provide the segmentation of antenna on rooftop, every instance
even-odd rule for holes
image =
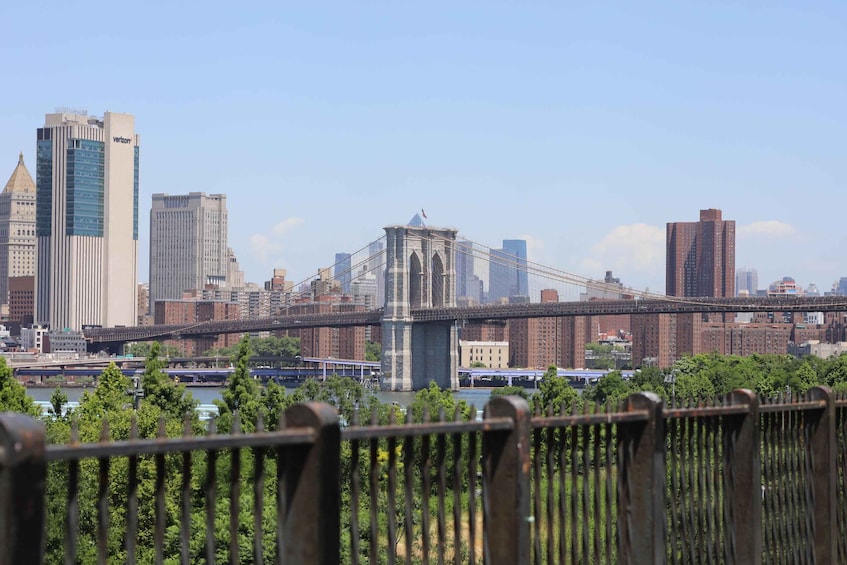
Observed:
[[[55,113],[61,113],[74,114],[86,116],[88,115],[87,109],[83,108],[76,108],[68,106],[57,106],[55,109]]]

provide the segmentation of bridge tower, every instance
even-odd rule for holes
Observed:
[[[457,231],[453,229],[431,228],[424,225],[416,214],[411,225],[386,227],[385,301],[382,323],[382,359],[383,387],[395,391],[407,391],[424,389],[434,380],[440,388],[458,389],[458,333],[454,322],[412,322],[411,313],[412,308],[441,307],[455,307],[455,243]]]

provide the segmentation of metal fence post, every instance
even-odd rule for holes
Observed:
[[[762,561],[762,495],[760,450],[759,397],[751,390],[739,389],[729,393],[726,398],[728,406],[747,406],[747,411],[741,414],[732,414],[724,417],[724,469],[725,501],[728,518],[725,556],[728,564],[759,565]]]
[[[285,548],[281,548],[284,563],[311,563],[323,565],[338,564],[340,556],[340,491],[339,478],[340,456],[340,428],[336,409],[327,404],[313,402],[293,405],[285,413],[285,424],[287,428],[309,427],[314,429],[317,438],[313,444],[292,446],[285,449],[282,461],[286,499],[285,515],[281,517]]]
[[[665,493],[666,474],[665,455],[665,427],[662,399],[653,392],[642,392],[631,395],[626,399],[624,408],[626,412],[647,411],[647,419],[618,423],[619,453],[618,496],[618,562],[630,564],[658,564],[666,562]]]
[[[14,565],[24,563],[42,563],[44,549],[45,483],[46,479],[45,432],[43,424],[25,414],[3,413],[0,417],[0,565]]]
[[[837,448],[835,399],[832,390],[824,386],[815,386],[808,391],[808,400],[813,401],[825,400],[826,406],[821,410],[807,411],[809,422],[809,457],[811,468],[810,478],[812,482],[811,488],[813,497],[813,526],[815,563],[834,563],[838,560],[837,549],[838,532],[836,508],[837,493],[836,486],[836,452]]]
[[[520,397],[511,396],[494,398],[485,407],[485,418],[512,418],[514,425],[510,430],[486,430],[483,434],[483,500],[484,522],[484,559],[486,563],[515,565],[528,563],[530,554],[530,411],[527,402]]]

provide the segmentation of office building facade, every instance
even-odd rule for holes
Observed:
[[[23,154],[21,153],[17,164],[0,197],[0,303],[9,305],[9,278],[18,277],[32,277],[35,273],[36,245],[35,219],[36,213],[36,185],[24,163]]]
[[[671,296],[690,297],[731,297],[735,295],[735,222],[730,220],[723,221],[721,209],[700,210],[700,220],[696,222],[675,222],[667,224],[666,237],[666,294]]]
[[[36,306],[36,322],[48,325],[52,328],[78,330],[87,325],[114,326],[136,324],[136,310],[139,166],[140,142],[133,115],[107,112],[100,118],[78,113],[61,112],[46,115],[44,128],[37,129],[36,210],[37,261],[35,270]]]
[[[499,249],[491,249],[490,254],[489,281],[489,302],[495,303],[502,302],[529,302],[527,263],[527,246],[525,240],[503,240],[503,247]]]
[[[226,285],[230,261],[228,242],[228,220],[225,195],[219,194],[207,195],[200,192],[192,192],[186,195],[153,194],[150,216],[150,310],[154,311],[156,301],[181,299],[185,291],[201,290],[207,287],[220,287]]]
[[[756,269],[746,268],[741,268],[736,271],[736,295],[739,295],[743,294],[751,296],[756,296],[758,291],[758,274]]]
[[[352,278],[352,257],[350,253],[336,253],[333,273],[334,278],[341,284],[342,293],[350,295]]]

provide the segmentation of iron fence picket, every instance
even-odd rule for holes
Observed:
[[[413,424],[409,411],[401,424],[393,410],[386,424],[373,412],[367,426],[359,426],[357,414],[343,431],[321,413],[317,427],[286,425],[273,432],[240,433],[236,416],[231,434],[217,434],[214,420],[204,436],[192,436],[186,424],[180,437],[167,437],[161,422],[156,439],[140,440],[134,420],[126,441],[112,441],[105,425],[99,443],[79,443],[78,427],[72,426],[68,445],[47,446],[43,469],[65,468],[68,510],[64,518],[64,561],[71,564],[80,560],[80,536],[92,534],[81,554],[106,563],[116,545],[110,527],[126,527],[120,546],[128,563],[143,554],[160,563],[174,555],[183,563],[194,561],[190,546],[212,563],[225,554],[233,562],[240,561],[242,488],[253,509],[252,536],[243,549],[256,563],[265,559],[264,540],[275,536],[278,563],[297,555],[355,563],[362,557],[373,563],[416,562],[475,562],[480,551],[485,562],[652,562],[657,559],[674,563],[837,562],[847,553],[842,534],[847,527],[845,429],[847,402],[823,388],[811,390],[808,399],[780,397],[761,404],[752,393],[735,391],[725,400],[683,406],[647,395],[630,396],[623,411],[586,405],[582,410],[531,415],[525,402],[514,399],[492,399],[482,422],[464,421],[457,412]],[[341,497],[338,465],[315,476],[302,476],[321,425],[335,430],[334,461],[338,461],[342,443],[349,449],[349,490]],[[152,517],[150,553],[139,553],[139,515]],[[140,499],[141,466],[153,472],[151,500]],[[342,503],[349,542],[340,554],[338,520]],[[94,493],[92,509],[80,520],[80,493]],[[113,514],[114,494],[125,489],[126,512]],[[274,526],[262,520],[266,498],[274,500]],[[309,532],[291,518],[299,512],[318,527]],[[194,509],[205,522],[205,531],[191,529]],[[359,529],[360,511],[368,515],[369,526],[363,537]],[[303,502],[306,491],[320,497],[320,504]],[[170,511],[165,503],[169,494],[181,502]],[[166,481],[172,472],[181,473],[181,482]],[[477,510],[482,517],[481,537],[477,536]],[[195,467],[200,470],[196,488],[191,479]],[[311,422],[300,405],[298,419]],[[334,486],[325,492],[327,477],[334,477]],[[335,521],[323,521],[337,507]],[[366,466],[366,484],[362,484],[361,465]],[[276,464],[276,475],[265,471]],[[318,549],[316,536],[326,542]]]

